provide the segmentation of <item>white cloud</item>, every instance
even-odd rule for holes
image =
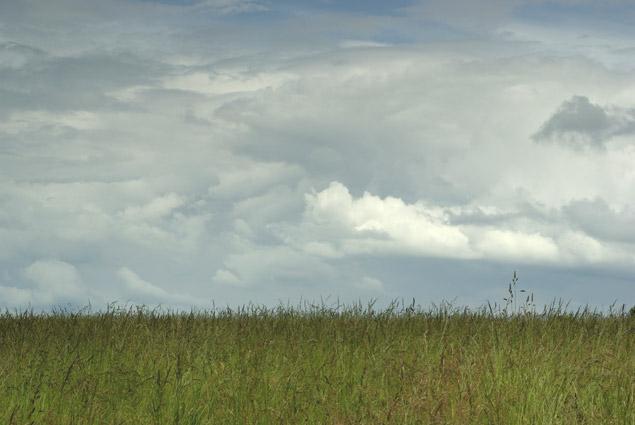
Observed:
[[[555,242],[550,238],[537,233],[531,234],[516,231],[491,229],[483,232],[475,242],[476,249],[483,257],[496,260],[505,259],[511,259],[527,262],[538,261],[554,263],[559,259],[559,251]]]
[[[451,218],[458,208],[429,207],[422,203],[408,204],[399,199],[391,197],[382,198],[366,193],[355,199],[344,185],[333,181],[326,189],[306,196],[306,206],[304,221],[299,229],[285,228],[281,233],[287,242],[294,244],[310,254],[330,258],[336,258],[354,255],[376,255],[397,254],[458,259],[482,259],[495,261],[536,264],[632,264],[635,259],[629,252],[629,247],[606,245],[590,236],[570,230],[566,222],[562,223],[554,222],[546,226],[539,221],[520,216],[523,220],[516,220],[517,214],[512,214],[512,222],[505,216],[494,215],[492,220],[476,221],[453,224]],[[485,211],[492,208],[484,206],[478,210]]]
[[[369,276],[365,276],[355,285],[358,289],[370,291],[381,292],[384,290],[384,285],[382,281],[378,279]]]
[[[364,240],[381,245],[383,239],[387,251],[393,248],[405,252],[412,252],[424,255],[463,258],[473,257],[467,238],[460,230],[449,225],[442,211],[427,208],[422,205],[407,205],[400,199],[390,197],[382,199],[365,192],[360,199],[353,199],[347,188],[338,182],[332,182],[328,188],[315,194],[309,194],[306,198],[307,207],[305,215],[309,220],[317,224],[335,225],[341,227],[356,242],[348,244],[348,249],[357,249],[364,250]]]
[[[33,300],[39,304],[47,303],[52,305],[57,303],[72,302],[87,302],[88,300],[86,289],[83,284],[80,274],[72,264],[57,260],[38,260],[25,268],[23,272],[26,279],[34,284],[33,290]]]

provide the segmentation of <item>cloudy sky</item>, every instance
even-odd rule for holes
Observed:
[[[600,308],[635,301],[635,8],[630,0],[383,0],[21,0],[0,2],[0,308],[48,307],[63,304],[103,306],[108,302],[159,304],[180,308],[257,303],[271,305],[302,300],[415,300],[423,305],[446,300],[477,307],[488,300],[500,302],[514,270],[540,303],[556,298]]]

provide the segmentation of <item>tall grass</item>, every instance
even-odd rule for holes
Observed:
[[[0,424],[507,424],[614,424],[631,425],[635,423],[635,319],[623,310],[603,315],[586,309],[567,313],[556,305],[542,312],[529,311],[519,314],[490,307],[477,311],[455,309],[445,304],[428,310],[395,304],[381,311],[360,305],[283,307],[271,309],[254,306],[233,310],[180,313],[139,308],[127,309],[113,307],[101,312],[6,313],[0,316]]]

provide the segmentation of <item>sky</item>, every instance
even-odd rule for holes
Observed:
[[[599,309],[635,302],[635,7],[630,0],[400,0],[396,1],[326,0],[22,0],[0,2],[0,308],[16,309],[90,305],[97,309],[110,303],[156,305],[182,309],[259,304],[270,306],[297,303],[413,300],[424,306],[445,301],[471,308],[502,300],[515,270],[521,287],[533,292],[538,305],[558,299]]]

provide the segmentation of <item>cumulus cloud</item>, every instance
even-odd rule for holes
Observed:
[[[340,234],[345,237],[341,241],[341,250],[355,252],[373,251],[377,249],[388,251],[414,252],[431,256],[449,256],[457,258],[469,258],[474,256],[469,246],[468,237],[458,229],[448,224],[447,218],[442,211],[428,208],[422,205],[407,205],[400,199],[389,197],[382,199],[369,193],[364,193],[360,199],[353,199],[348,189],[339,182],[332,182],[329,187],[315,194],[310,194],[306,196],[307,209],[304,217],[318,227],[334,228],[330,234]]]
[[[571,99],[564,101],[557,111],[542,125],[539,131],[532,136],[536,142],[550,141],[564,144],[576,148],[588,147],[599,148],[604,148],[607,142],[615,136],[635,134],[635,109],[612,106],[603,107],[591,102],[586,96],[573,96]]]
[[[55,294],[58,294],[64,297],[74,297],[81,289],[81,279],[77,271],[73,265],[61,261],[47,260],[34,262],[24,270],[26,278],[32,281],[41,289],[49,290]]]
[[[355,284],[356,288],[367,291],[380,292],[384,291],[384,285],[382,281],[378,279],[368,276],[364,276],[361,280]]]
[[[41,307],[46,308],[61,304],[68,304],[89,303],[92,295],[83,284],[82,278],[76,267],[69,263],[57,260],[44,259],[33,262],[21,270],[25,281],[19,286],[0,285],[0,305],[7,305]]]
[[[593,236],[577,232],[563,223],[556,227],[535,221],[515,220],[483,221],[452,223],[451,218],[457,211],[457,207],[432,207],[420,202],[409,204],[400,199],[391,197],[381,198],[367,192],[355,199],[345,186],[333,181],[327,188],[319,192],[306,195],[306,207],[303,224],[296,228],[284,228],[280,230],[286,241],[313,255],[329,258],[338,258],[353,256],[409,255],[413,256],[523,263],[552,264],[593,264],[612,263],[631,264],[635,259],[627,247],[620,248],[604,244]]]

